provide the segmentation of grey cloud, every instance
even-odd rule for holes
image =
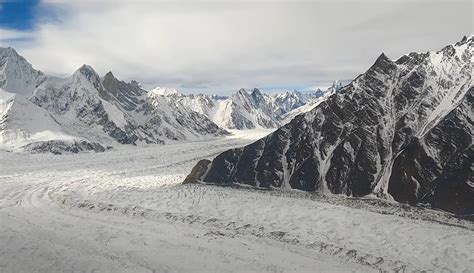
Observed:
[[[336,79],[352,79],[369,67],[382,51],[395,60],[403,53],[436,49],[453,42],[472,32],[471,19],[472,2],[468,1],[322,1],[246,2],[226,1],[217,3],[201,1],[182,2],[122,1],[46,1],[42,4],[57,12],[53,22],[41,17],[33,33],[15,33],[28,37],[27,42],[8,41],[1,44],[13,46],[39,69],[52,74],[71,73],[83,63],[91,64],[101,75],[110,70],[124,80],[136,79],[146,86],[158,85],[185,89],[189,92],[205,89],[229,92],[240,87],[265,86],[313,86],[329,83]]]

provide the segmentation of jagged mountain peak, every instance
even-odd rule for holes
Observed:
[[[463,38],[454,45],[459,46],[460,46],[464,44],[471,43],[474,41],[474,34],[470,34],[472,35],[467,35],[463,36]]]
[[[260,103],[265,102],[265,98],[264,94],[259,90],[260,89],[254,88],[251,94],[249,95],[253,98],[256,103]]]
[[[254,88],[252,91],[252,94],[257,94],[255,95],[260,94],[261,96],[262,93],[258,88]]]
[[[118,82],[126,84],[125,83],[125,82],[120,80],[114,76],[114,74],[110,71],[108,72],[104,75],[103,80],[102,78],[103,83],[108,82]]]
[[[147,92],[141,88],[138,82],[134,81],[127,83],[116,78],[110,70],[104,77],[102,83],[109,98],[112,99],[112,98],[126,110],[129,111],[134,110],[140,105],[143,100],[142,96],[143,97]]]
[[[387,68],[394,65],[392,64],[394,63],[386,54],[382,52],[378,57],[374,63],[372,67],[381,68]]]

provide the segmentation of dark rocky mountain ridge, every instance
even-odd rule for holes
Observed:
[[[187,181],[201,181],[222,184],[241,183],[263,188],[290,188],[308,191],[318,191],[355,196],[375,195],[410,204],[427,203],[435,207],[457,213],[474,213],[473,153],[472,142],[473,119],[472,56],[473,38],[464,37],[461,41],[435,52],[411,53],[393,61],[383,54],[378,57],[373,66],[338,92],[332,95],[309,112],[296,117],[292,121],[266,137],[244,147],[227,151],[219,155],[211,162],[201,161]]]

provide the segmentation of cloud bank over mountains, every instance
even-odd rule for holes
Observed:
[[[149,88],[156,85],[174,87],[187,92],[230,92],[242,87],[258,87],[264,89],[305,89],[317,86],[327,86],[332,81],[338,79],[343,80],[353,78],[368,67],[374,58],[374,53],[389,49],[388,56],[395,59],[405,52],[430,50],[433,45],[449,43],[471,32],[472,1],[348,1],[341,10],[339,1],[306,1],[302,2],[242,1],[209,2],[199,1],[186,2],[178,1],[67,1],[42,1],[36,4],[35,24],[29,29],[17,30],[0,26],[0,46],[13,46],[40,70],[60,76],[59,72],[73,71],[85,63],[90,65],[103,75],[110,70],[123,79],[136,79]]]

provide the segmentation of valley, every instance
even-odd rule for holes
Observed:
[[[101,153],[86,153],[55,155],[0,152],[0,272],[256,272],[378,272],[382,270],[397,271],[468,272],[474,262],[474,226],[472,222],[455,218],[447,213],[408,206],[376,199],[356,199],[338,195],[313,194],[300,191],[261,190],[196,184],[180,185],[198,159],[210,158],[227,149],[245,145],[271,132],[270,130],[235,131],[227,137],[165,145],[151,145],[144,147],[125,146]]]

